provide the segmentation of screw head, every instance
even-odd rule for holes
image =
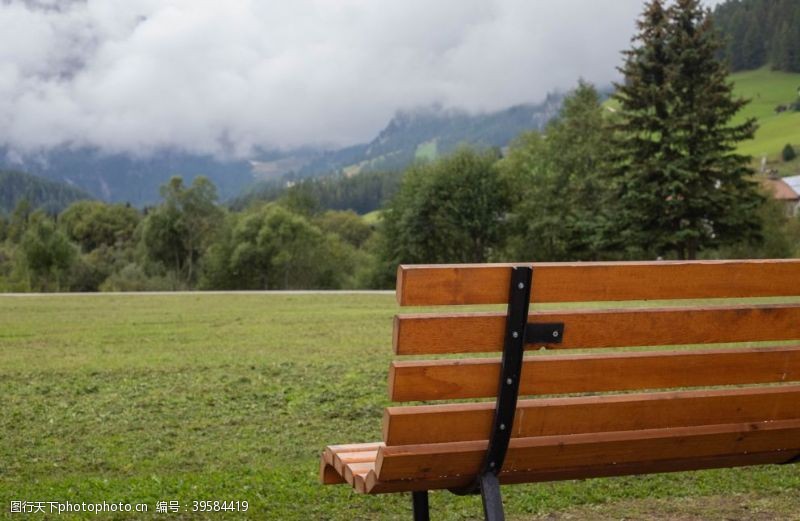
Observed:
[[[505,430],[505,424],[500,424],[499,428],[501,431]]]
[[[511,385],[513,382],[512,378],[507,378],[506,382],[508,384],[506,385]]]
[[[513,331],[512,333],[512,337],[514,338],[518,338],[519,335],[517,331]]]
[[[553,331],[552,336],[557,338],[559,336],[559,332],[557,331]]]
[[[493,461],[491,462],[490,462],[489,466],[492,468],[496,467],[495,466],[495,462]]]
[[[520,282],[519,284],[518,282],[518,289],[524,289],[524,283]]]

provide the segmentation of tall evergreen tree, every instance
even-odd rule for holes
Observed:
[[[620,211],[618,236],[637,254],[666,255],[694,259],[700,250],[758,236],[758,221],[756,210],[762,201],[755,182],[750,180],[749,158],[735,153],[736,142],[753,137],[755,129],[754,119],[734,126],[730,120],[747,101],[733,97],[725,65],[716,57],[721,44],[713,27],[709,11],[703,9],[699,0],[677,0],[667,9],[661,0],[650,0],[640,20],[634,48],[626,53],[622,71],[626,78],[615,95],[620,107],[617,134],[617,162],[615,170],[618,182]]]

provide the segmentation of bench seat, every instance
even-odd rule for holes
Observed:
[[[501,484],[509,484],[693,470],[724,467],[785,463],[800,454],[800,419],[761,422],[549,436],[512,439],[499,480]],[[321,479],[324,484],[349,483],[357,493],[375,494],[406,491],[460,488],[469,485],[478,471],[487,446],[487,441],[475,441],[388,447],[383,442],[327,446],[323,453]]]

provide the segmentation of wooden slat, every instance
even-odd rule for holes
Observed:
[[[376,452],[380,447],[384,446],[384,442],[373,442],[369,443],[364,443],[337,445],[327,446],[324,450],[321,457],[321,462],[320,479],[323,484],[336,484],[345,482],[345,470],[346,464],[368,461],[374,462],[376,457]]]
[[[631,464],[639,462],[653,462],[676,459],[700,458],[782,450],[795,452],[800,450],[800,419],[753,424],[714,425],[633,431],[519,438],[511,440],[503,468],[511,472],[555,470],[585,466]],[[430,479],[444,476],[473,475],[478,471],[487,450],[487,441],[419,445],[386,446],[380,449],[375,469],[378,480],[387,481],[402,479]]]
[[[529,322],[563,322],[565,326],[562,343],[547,345],[557,349],[717,343],[756,341],[800,340],[800,304],[699,307],[697,308],[656,308],[608,310],[542,311],[529,314]],[[481,352],[502,350],[505,322],[505,313],[420,314],[399,315],[395,317],[393,343],[395,353],[406,355]]]
[[[796,381],[800,380],[800,346],[770,348],[712,349],[698,351],[638,352],[580,355],[529,356],[524,359],[520,388],[520,395],[556,394],[634,390]],[[389,375],[389,397],[395,401],[418,401],[491,397],[496,395],[500,369],[500,359],[477,359],[402,361],[392,361]]]
[[[519,401],[512,431],[512,438],[681,427],[714,424],[727,424],[800,419],[800,386],[769,387],[688,391],[524,400]],[[495,409],[494,402],[418,406],[390,407],[385,410],[383,425],[384,437],[387,446],[456,442],[488,439]]]
[[[625,464],[597,465],[566,469],[526,472],[501,472],[499,478],[501,485],[588,478],[657,473],[769,464],[778,464],[787,462],[798,454],[780,450],[770,452],[742,454],[731,456],[721,456],[657,461]],[[363,492],[374,494],[458,488],[467,486],[474,482],[474,476],[470,475],[438,477],[440,478],[386,481],[378,481],[376,472],[372,471],[367,474]]]
[[[400,265],[397,272],[397,300],[403,306],[506,303],[510,279],[509,268],[515,265],[533,265],[534,279],[531,297],[532,303],[706,298],[734,298],[800,295],[800,259],[781,260],[620,262],[608,263],[563,263],[444,265]]]
[[[373,450],[354,452],[337,453],[334,458],[334,469],[341,474],[344,474],[344,470],[347,465],[357,463],[372,462],[376,461],[377,449]]]
[[[366,493],[366,481],[367,477],[370,473],[374,473],[375,463],[374,459],[365,469],[360,471],[354,475],[354,480],[353,487],[356,492],[361,493]]]
[[[324,453],[327,454],[334,455],[338,453],[349,452],[357,452],[375,450],[383,446],[383,442],[368,442],[364,443],[343,444],[335,445],[329,445],[324,449]]]
[[[336,471],[334,467],[325,462],[324,459],[321,459],[320,464],[320,484],[340,484],[345,483],[344,478]]]
[[[355,477],[359,475],[365,477],[367,473],[375,468],[375,458],[371,461],[349,463],[344,468],[344,477],[346,481],[354,487],[356,487]]]

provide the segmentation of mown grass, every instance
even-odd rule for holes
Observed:
[[[753,157],[753,165],[758,169],[762,157],[767,156],[770,168],[778,170],[781,175],[793,175],[800,174],[800,158],[786,163],[781,160],[781,153],[787,143],[792,145],[800,153],[800,112],[790,111],[775,113],[776,106],[789,104],[799,100],[800,74],[771,70],[768,66],[756,70],[739,72],[730,75],[729,79],[734,85],[734,95],[751,101],[735,116],[733,123],[740,123],[751,117],[756,118],[758,127],[754,138],[740,143],[736,152]],[[616,111],[620,106],[613,98],[604,102],[605,106]]]
[[[21,519],[26,516],[10,513],[10,501],[146,502],[153,511],[156,501],[178,500],[191,507],[191,500],[247,500],[248,513],[150,514],[144,518],[195,519],[410,519],[410,498],[406,495],[360,497],[344,486],[320,486],[317,481],[319,452],[325,444],[379,440],[382,410],[386,403],[386,374],[390,357],[391,318],[397,310],[391,295],[190,295],[86,295],[0,298],[0,518]],[[506,509],[512,519],[531,519],[552,514],[554,519],[602,518],[625,509],[632,519],[651,519],[653,500],[670,512],[684,504],[701,505],[705,496],[742,498],[778,519],[799,519],[796,508],[800,502],[800,469],[794,465],[505,487]],[[479,519],[480,499],[433,492],[431,501],[435,519]],[[56,519],[142,518],[133,514],[100,516],[81,514]],[[709,509],[707,519],[725,519],[718,509]]]
[[[789,111],[780,113],[775,112],[776,106],[800,101],[797,90],[800,85],[800,74],[769,70],[769,66],[756,70],[732,74],[730,79],[734,82],[736,95],[744,97],[751,100],[736,117],[737,122],[750,117],[756,117],[759,126],[754,139],[742,143],[738,148],[738,152],[753,156],[757,160],[766,155],[770,161],[779,161],[782,149],[788,143],[800,148],[800,112]],[[788,165],[780,165],[787,174],[800,169],[800,162],[795,161]]]

